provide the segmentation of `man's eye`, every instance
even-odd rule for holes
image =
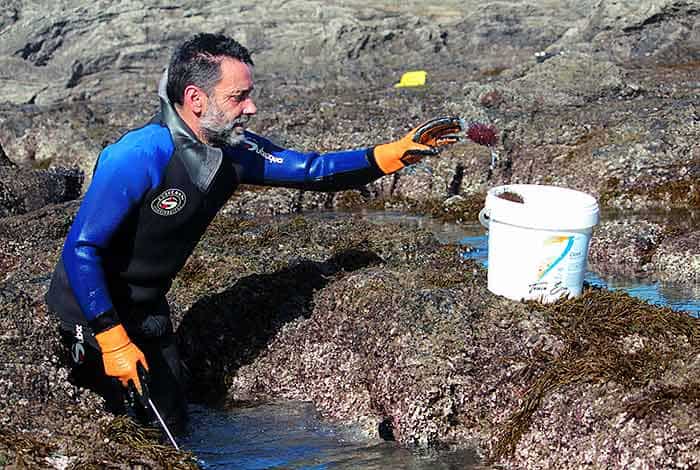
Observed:
[[[245,100],[250,94],[250,92],[244,92],[242,93],[229,96],[231,100],[235,102],[241,102]]]

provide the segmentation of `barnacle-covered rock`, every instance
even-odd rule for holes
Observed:
[[[26,169],[14,166],[0,166],[0,217],[23,214],[42,208],[47,205],[64,202],[78,198],[81,194],[84,177],[82,171],[65,169],[39,170]]]

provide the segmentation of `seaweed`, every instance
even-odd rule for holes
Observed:
[[[510,201],[518,203],[524,204],[524,200],[522,196],[518,193],[511,191],[505,191],[498,194],[497,197]]]
[[[625,406],[625,410],[630,418],[640,419],[652,413],[664,411],[670,409],[674,405],[678,403],[688,403],[700,401],[700,383],[696,382],[691,382],[680,386],[676,385],[665,385],[656,390],[651,394],[628,402]]]
[[[700,187],[695,179],[689,179],[677,180],[654,184],[639,185],[630,187],[622,187],[622,184],[618,178],[612,177],[606,179],[601,186],[599,199],[601,207],[610,207],[618,198],[639,196],[663,206],[676,207],[686,209],[695,209],[700,208]]]
[[[55,447],[42,441],[34,436],[27,433],[4,427],[0,429],[0,465],[10,464],[13,459],[15,468],[31,468],[36,465],[38,460],[42,460],[54,451]]]
[[[101,430],[105,437],[110,440],[136,450],[141,454],[149,457],[159,464],[159,467],[177,470],[189,470],[199,468],[191,453],[177,450],[170,445],[159,444],[161,433],[159,429],[148,427],[140,426],[128,417],[120,416],[107,423]]]
[[[674,361],[687,357],[689,348],[696,352],[700,349],[700,321],[686,313],[653,306],[622,293],[588,289],[582,296],[548,305],[528,304],[530,309],[542,309],[550,332],[564,341],[564,351],[558,356],[539,354],[539,364],[525,358],[532,369],[539,369],[539,374],[530,372],[533,379],[518,410],[511,415],[501,429],[491,457],[495,461],[513,454],[521,437],[529,428],[535,413],[546,396],[554,390],[576,383],[599,383],[614,382],[628,389],[645,387],[662,376]],[[627,405],[628,412],[640,415],[658,409],[667,408],[677,401],[696,401],[700,399],[700,382],[692,382],[679,386],[666,386],[648,396]],[[621,339],[632,335],[638,335],[646,339],[643,346],[635,351],[628,351]],[[665,347],[659,347],[662,340]]]

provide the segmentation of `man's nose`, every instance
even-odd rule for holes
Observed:
[[[243,114],[248,115],[255,115],[257,112],[257,107],[254,102],[252,98],[247,98],[246,101],[245,105],[243,109]]]

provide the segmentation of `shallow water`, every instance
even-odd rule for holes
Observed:
[[[196,454],[199,465],[206,469],[364,469],[372,470],[388,469],[440,470],[477,469],[475,455],[468,451],[419,455],[390,442],[370,441],[350,429],[333,426],[320,420],[311,404],[300,402],[280,402],[261,405],[218,410],[195,405],[190,406],[190,421],[187,435],[179,437],[180,445]]]
[[[475,454],[470,451],[434,453],[429,455],[421,455],[400,447],[391,442],[369,441],[358,432],[326,423],[319,419],[312,405],[307,403],[292,402],[260,405],[253,407],[219,410],[193,405],[190,410],[191,420],[188,436],[180,437],[182,446],[196,455],[201,466],[208,469],[239,469],[243,470],[264,469],[408,469],[421,470],[484,469],[477,462]],[[700,316],[700,293],[680,284],[664,283],[647,279],[602,277],[588,270],[584,280],[590,284],[614,290],[621,290],[650,303],[669,307],[675,310],[687,311],[694,316]],[[383,212],[367,212],[362,215],[375,223],[402,221],[432,231],[441,242],[465,245],[464,257],[474,259],[488,266],[488,239],[484,228],[480,224],[460,225],[436,221],[430,218]],[[324,213],[321,217],[342,217],[336,213]]]

